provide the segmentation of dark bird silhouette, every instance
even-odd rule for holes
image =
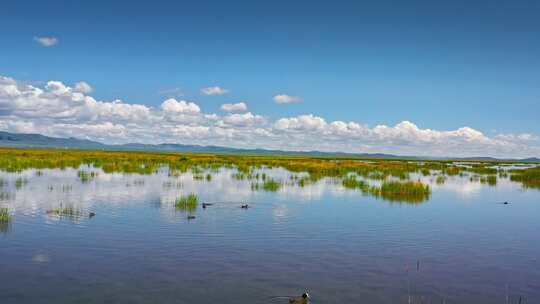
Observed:
[[[248,204],[245,204],[241,205],[241,208],[244,209],[248,209],[249,207],[249,205]]]
[[[310,298],[308,293],[306,292],[299,297],[295,298],[290,298],[289,301],[290,304],[307,304],[310,302]]]

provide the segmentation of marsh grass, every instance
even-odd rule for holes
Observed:
[[[444,184],[446,180],[445,176],[444,176],[441,175],[437,176],[436,180],[436,184],[440,185]]]
[[[34,149],[0,148],[0,170],[17,173],[29,169],[41,170],[58,168],[62,170],[70,168],[77,170],[82,167],[87,168],[98,168],[107,173],[150,174],[167,169],[170,176],[177,176],[190,170],[197,180],[209,179],[207,172],[219,172],[220,167],[238,171],[232,178],[252,181],[252,188],[275,191],[277,184],[272,182],[265,185],[266,180],[272,180],[271,176],[263,172],[256,172],[260,169],[283,168],[295,174],[307,177],[293,179],[295,185],[304,186],[308,183],[315,183],[324,178],[345,178],[352,173],[366,180],[385,181],[392,177],[404,181],[410,180],[410,174],[421,174],[425,176],[436,174],[441,174],[449,176],[465,174],[467,172],[474,176],[470,181],[480,181],[480,176],[501,174],[501,163],[493,161],[472,161],[430,160],[418,161],[347,157],[317,157],[313,156],[209,154],[199,153],[130,152],[47,149]],[[517,169],[509,171],[511,180],[522,183],[525,188],[540,188],[539,170]],[[82,182],[88,182],[96,175],[88,170],[80,170],[79,177]],[[25,183],[21,179],[15,186],[20,189]]]
[[[475,175],[470,176],[469,181],[472,182],[480,182],[481,180],[481,176],[477,174],[473,174]]]
[[[143,179],[137,179],[133,181],[133,185],[137,187],[144,187],[145,183],[145,180]]]
[[[375,195],[391,201],[400,201],[413,203],[417,203],[422,202],[428,200],[431,194],[431,190],[429,186],[418,181],[398,182],[400,181],[386,181],[381,184],[380,188],[371,190],[371,193]]]
[[[98,176],[98,173],[94,171],[89,172],[84,170],[79,170],[77,173],[78,178],[79,178],[82,183],[87,183],[94,179],[94,178]]]
[[[304,187],[310,183],[310,179],[309,176],[304,176],[296,180],[298,186],[300,187]]]
[[[0,200],[8,200],[12,197],[11,196],[9,192],[1,191],[0,192]]]
[[[495,168],[489,166],[485,166],[487,165],[483,163],[481,164],[474,164],[470,165],[473,166],[466,171],[468,171],[479,174],[486,175],[497,174],[498,172],[499,171]]]
[[[275,180],[271,178],[265,178],[265,179],[262,183],[256,182],[252,182],[251,185],[251,189],[252,191],[256,191],[263,190],[269,192],[275,192],[279,190],[282,186],[281,182]]]
[[[489,175],[485,176],[481,176],[480,178],[480,182],[483,184],[487,184],[491,186],[495,186],[497,183],[497,175]]]
[[[0,222],[0,233],[7,234],[11,229],[11,221],[7,222]]]
[[[348,176],[343,179],[342,180],[342,186],[348,189],[359,189],[365,192],[369,191],[369,187],[370,187],[368,183],[362,180],[358,180],[355,175],[349,176]]]
[[[60,216],[75,217],[83,216],[81,215],[83,214],[82,210],[76,208],[72,206],[68,206],[64,207],[60,206],[61,207],[51,209],[47,211],[48,214],[52,214]]]
[[[180,210],[184,211],[188,211],[190,212],[195,210],[198,206],[199,200],[196,194],[192,193],[186,196],[184,196],[178,197],[175,201],[175,207]]]
[[[273,179],[266,179],[263,184],[262,188],[264,191],[268,191],[273,192],[278,191],[281,187],[281,183]]]
[[[361,191],[365,195],[369,195],[382,198],[391,201],[401,202],[418,203],[428,200],[431,194],[431,191],[429,186],[419,181],[407,181],[385,180],[379,186],[375,185],[371,185],[367,182],[362,180],[358,180],[356,176],[348,176],[342,179],[341,182],[344,187],[348,189],[356,189]]]
[[[162,187],[166,189],[172,189],[174,188],[179,189],[183,188],[183,185],[181,181],[173,180],[169,180],[164,182],[163,181]]]
[[[240,171],[232,174],[232,178],[238,180],[258,180],[261,178],[261,174],[259,173],[254,173],[253,171],[243,172],[245,171]]]
[[[20,177],[16,179],[15,184],[16,189],[19,190],[23,187],[28,183],[28,180],[26,178]]]
[[[375,172],[370,172],[367,176],[367,178],[374,180],[385,180],[388,175],[382,172],[377,171]]]
[[[460,174],[462,170],[463,169],[457,166],[448,166],[443,170],[442,170],[444,174],[448,175],[449,176],[455,176]]]
[[[202,174],[194,174],[193,176],[193,180],[197,180],[198,181],[206,179],[204,178],[206,177]]]
[[[9,209],[7,208],[2,207],[1,209],[0,207],[0,223],[7,223],[11,221],[11,215],[9,213]]]
[[[528,188],[533,188],[540,189],[540,167],[536,167],[532,168],[516,170],[511,170],[510,180],[522,183],[523,187]]]

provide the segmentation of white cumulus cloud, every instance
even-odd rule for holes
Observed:
[[[198,113],[201,111],[199,106],[196,104],[192,102],[188,102],[183,100],[179,101],[173,98],[171,98],[164,101],[161,105],[161,109],[166,112],[176,113],[193,114]]]
[[[221,106],[221,110],[225,111],[226,112],[243,112],[247,111],[247,104],[244,102],[240,102],[236,103],[226,103]]]
[[[276,121],[274,125],[276,129],[281,130],[288,130],[288,131],[292,130],[299,131],[320,130],[324,129],[327,125],[326,121],[322,118],[311,114],[307,115],[301,115],[296,117],[288,118],[282,118]]]
[[[84,94],[88,94],[92,92],[93,90],[93,88],[86,82],[82,81],[75,84],[74,89],[75,92],[79,92]]]

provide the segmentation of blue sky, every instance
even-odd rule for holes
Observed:
[[[92,98],[105,101],[120,99],[127,103],[158,108],[171,92],[180,89],[183,94],[176,98],[194,102],[206,113],[218,112],[222,103],[246,102],[251,112],[264,116],[269,121],[311,114],[329,121],[353,121],[372,127],[383,124],[393,126],[403,121],[411,121],[421,129],[448,130],[470,127],[492,137],[502,134],[540,134],[540,122],[540,1],[267,1],[188,1],[43,1],[10,1],[2,4],[0,12],[0,75],[38,86],[54,79],[70,86],[82,80],[92,85]],[[299,96],[302,102],[277,105],[272,98],[277,94]],[[219,85],[230,93],[218,96],[201,95],[200,88]],[[57,44],[47,47],[35,41],[35,37],[57,38]]]

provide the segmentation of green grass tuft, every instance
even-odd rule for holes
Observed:
[[[198,206],[198,202],[199,202],[198,198],[196,194],[190,193],[192,194],[190,194],[186,196],[182,196],[176,199],[175,203],[175,207],[181,210],[188,211],[194,211]]]
[[[415,182],[411,181],[407,182],[389,181],[384,181],[379,189],[378,194],[376,191],[372,191],[372,194],[379,195],[383,198],[392,201],[401,201],[413,203],[417,203],[422,202],[428,199],[431,194],[431,190],[429,186],[422,183],[418,181]]]
[[[89,172],[84,170],[79,170],[77,173],[78,176],[81,182],[84,183],[90,182],[92,180],[96,177],[97,177],[98,173],[93,171]]]
[[[0,208],[0,223],[7,223],[11,221],[11,216],[10,216],[8,208]]]
[[[495,175],[486,175],[488,176],[483,176],[480,178],[480,182],[484,184],[487,184],[491,186],[495,186],[497,183],[497,176]]]
[[[342,180],[342,184],[345,188],[352,189],[359,189],[363,191],[363,192],[367,192],[369,189],[369,184],[366,182],[362,180],[357,180],[355,176],[348,176]]]
[[[436,184],[439,184],[440,185],[445,183],[446,179],[444,176],[440,175],[441,176],[437,176],[436,180]]]
[[[73,207],[74,206],[67,206],[69,207],[64,207],[54,208],[48,211],[47,212],[47,213],[52,214],[63,216],[67,216],[72,217],[80,216],[82,215],[82,211]]]

